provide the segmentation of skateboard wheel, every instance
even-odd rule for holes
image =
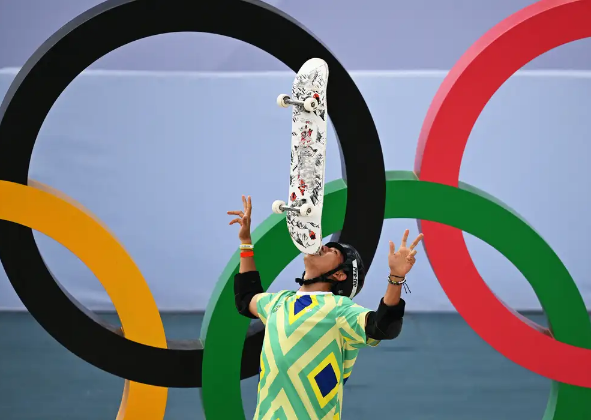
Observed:
[[[284,211],[280,208],[283,206],[287,206],[285,202],[280,200],[275,200],[272,205],[272,209],[273,213],[278,214],[282,214],[283,212]]]
[[[311,97],[312,98],[307,98],[304,102],[304,106],[305,110],[311,112],[315,110],[318,106],[318,102],[315,98]]]
[[[313,208],[312,204],[303,204],[299,209],[300,215],[303,216],[310,216],[312,212]]]
[[[283,94],[282,94],[278,96],[277,100],[277,104],[281,107],[286,108],[290,106],[284,102],[284,99],[289,99],[289,95]]]

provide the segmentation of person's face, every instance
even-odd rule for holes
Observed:
[[[306,271],[316,273],[319,275],[330,271],[334,269],[339,265],[344,262],[344,257],[337,248],[323,246],[318,255],[310,255],[308,254],[304,256],[304,263]],[[332,277],[340,281],[346,279],[346,275],[342,270],[338,270]]]

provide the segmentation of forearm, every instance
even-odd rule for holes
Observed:
[[[240,261],[239,273],[244,273],[254,271],[256,271],[256,267],[254,259],[254,258],[253,254],[252,256],[241,256]],[[241,245],[250,245],[251,243],[251,239],[247,240],[241,241]],[[241,255],[245,252],[252,251],[250,250],[246,250],[246,248],[243,252],[241,249]]]
[[[230,221],[230,225],[237,223],[241,226],[238,236],[241,242],[240,251],[240,262],[239,271],[234,278],[234,284],[235,304],[239,313],[250,318],[257,318],[258,314],[256,305],[258,299],[257,295],[263,292],[260,276],[256,268],[254,260],[254,251],[251,239],[250,230],[251,218],[250,220],[252,206],[250,195],[247,200],[243,194],[242,199],[244,207],[244,212],[240,211],[229,211],[228,213],[239,217]]]
[[[406,241],[410,230],[406,229],[403,237],[400,248],[396,253],[394,243],[390,240],[390,252],[388,258],[388,264],[390,269],[390,273],[388,277],[388,284],[386,292],[381,300],[377,311],[368,313],[366,328],[366,335],[377,340],[396,338],[401,333],[402,324],[405,308],[405,302],[401,297],[401,292],[403,287],[407,288],[405,277],[412,267],[415,261],[416,247],[422,238],[422,233],[418,236],[408,249],[406,246]]]
[[[401,296],[402,285],[396,285],[388,283],[387,289],[383,298],[383,302],[388,306],[395,306],[400,302]]]
[[[383,298],[380,302],[377,311],[371,312],[368,316],[366,331],[366,336],[377,340],[392,339],[396,338],[400,334],[402,327],[405,308],[405,302],[401,297],[401,293],[402,285],[397,285],[388,283],[387,289]],[[392,277],[394,281],[399,280],[403,280]]]

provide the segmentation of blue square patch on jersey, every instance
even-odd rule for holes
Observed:
[[[312,304],[312,299],[310,295],[304,295],[296,299],[296,300],[294,304],[294,315],[296,315],[303,310]]]
[[[336,375],[333,368],[330,363],[315,376],[315,380],[323,397],[325,397],[335,388],[338,383]]]

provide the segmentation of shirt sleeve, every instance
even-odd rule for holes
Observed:
[[[360,349],[368,346],[373,347],[377,346],[380,341],[367,337],[365,329],[367,316],[372,310],[363,307],[354,303],[349,299],[343,298],[340,308],[340,312],[337,321],[340,331],[345,343],[345,348]]]
[[[282,300],[282,298],[285,294],[285,292],[279,292],[277,293],[262,293],[258,295],[257,302],[257,312],[262,322],[266,325],[267,319],[275,306]]]

